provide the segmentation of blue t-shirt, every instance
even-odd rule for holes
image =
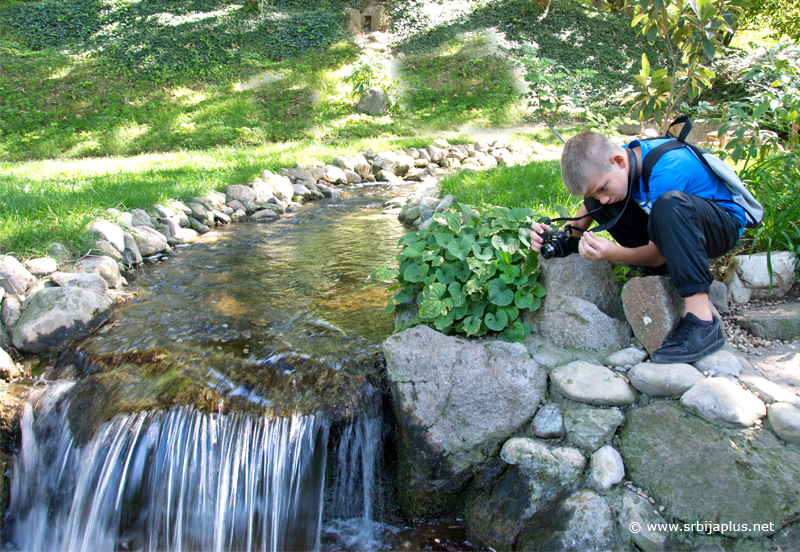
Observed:
[[[733,217],[734,222],[738,221],[740,238],[746,222],[746,215],[742,207],[733,202],[732,195],[722,180],[704,166],[689,148],[678,148],[665,153],[653,167],[649,181],[649,194],[645,192],[643,182],[640,175],[638,187],[633,190],[632,199],[638,203],[645,212],[649,214],[653,204],[660,195],[668,191],[680,191],[714,201],[727,210]],[[643,141],[633,141],[624,147],[640,146],[642,161],[654,148],[670,139],[666,138]]]

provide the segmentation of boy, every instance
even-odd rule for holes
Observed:
[[[646,189],[641,179],[642,163],[647,154],[667,139],[635,141],[621,147],[603,135],[593,132],[581,132],[566,142],[561,158],[562,178],[568,191],[575,196],[584,196],[584,204],[575,216],[580,217],[601,206],[600,210],[571,225],[586,231],[594,219],[601,223],[613,220],[622,209],[621,217],[608,231],[618,244],[588,232],[574,232],[573,240],[579,238],[578,251],[583,258],[593,261],[602,260],[651,267],[650,273],[669,273],[685,303],[684,314],[679,324],[662,346],[651,355],[653,362],[693,362],[721,348],[726,342],[719,321],[712,316],[707,293],[713,279],[708,260],[722,255],[733,248],[741,236],[746,221],[744,209],[733,202],[731,194],[722,181],[701,163],[687,147],[667,151],[654,166]],[[550,225],[532,223],[531,250],[539,252],[542,245],[542,231],[551,230]],[[630,190],[631,201],[626,202]]]

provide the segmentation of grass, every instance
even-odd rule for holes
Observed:
[[[563,216],[564,212],[574,213],[580,205],[581,199],[573,197],[566,191],[560,176],[560,164],[557,160],[536,162],[512,167],[501,167],[483,172],[462,171],[441,180],[442,193],[453,194],[458,202],[480,207],[500,205],[506,207],[528,207],[535,213],[546,217]]]

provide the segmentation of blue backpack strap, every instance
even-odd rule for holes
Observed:
[[[649,194],[649,179],[653,168],[659,159],[666,153],[672,150],[686,147],[689,145],[678,139],[672,139],[656,147],[644,156],[642,164],[642,180],[645,192]]]

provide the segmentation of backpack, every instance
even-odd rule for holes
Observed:
[[[686,146],[706,168],[722,180],[732,195],[733,202],[743,208],[746,214],[746,228],[756,228],[761,224],[763,217],[763,207],[745,186],[737,174],[722,160],[710,153],[696,146],[685,141],[692,127],[691,119],[686,115],[675,119],[667,129],[666,136],[652,139],[662,139],[666,137],[673,139],[656,147],[645,156],[642,169],[642,180],[646,190],[649,189],[649,179],[653,168],[657,162],[666,152]],[[670,130],[673,126],[681,123],[685,123],[677,137],[671,135]]]

